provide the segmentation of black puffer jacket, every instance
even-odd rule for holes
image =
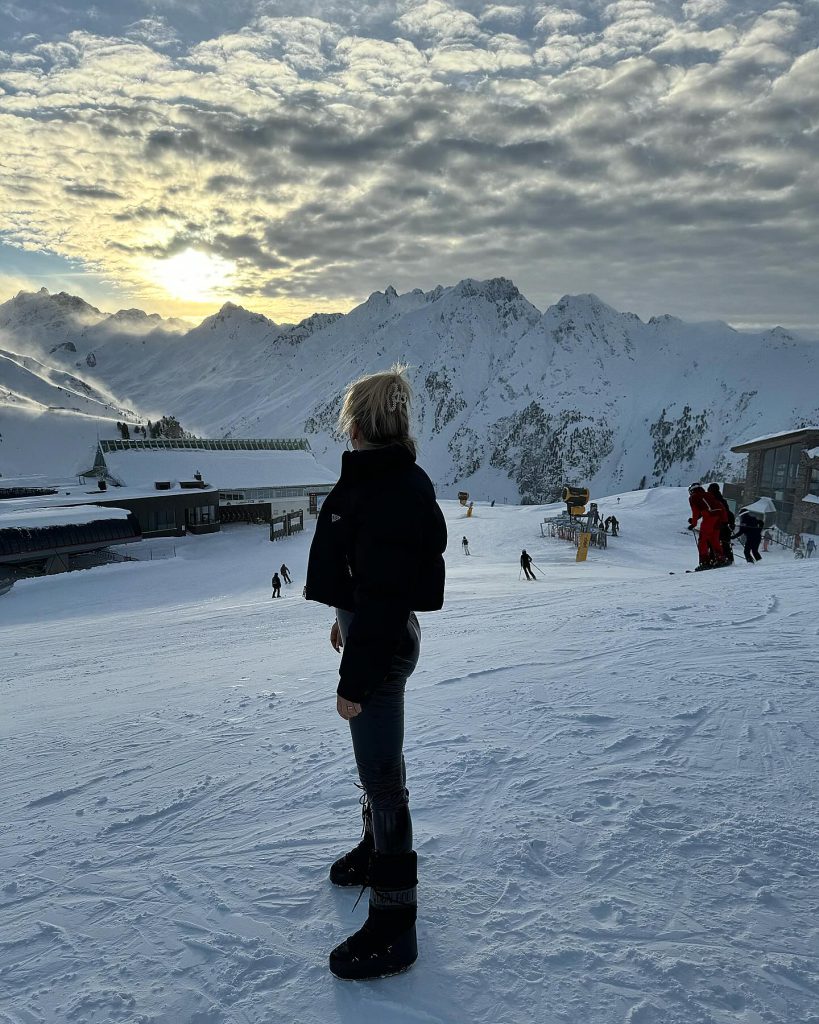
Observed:
[[[443,606],[445,570],[442,555],[447,543],[447,529],[430,480],[404,445],[394,444],[383,448],[343,453],[341,478],[323,503],[309,557],[305,593],[306,599],[354,612],[341,659],[338,693],[350,701],[363,702],[381,684],[404,637],[410,611],[435,611]]]

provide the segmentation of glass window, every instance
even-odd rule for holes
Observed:
[[[815,467],[811,469],[809,485],[809,492],[815,495],[819,496],[819,467]]]
[[[790,448],[784,446],[774,450],[773,486],[775,490],[781,490],[785,488],[788,471]]]
[[[786,487],[791,488],[795,487],[798,475],[799,467],[802,451],[802,446],[798,444],[790,445],[790,458],[786,483]]]
[[[760,482],[762,487],[769,488],[773,487],[773,470],[775,449],[768,449],[764,454],[761,478]]]

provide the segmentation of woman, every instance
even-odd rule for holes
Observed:
[[[414,612],[438,610],[443,604],[446,527],[429,478],[416,464],[416,447],[410,432],[410,388],[402,365],[387,372],[370,375],[352,383],[346,391],[338,423],[354,450],[343,453],[340,479],[323,503],[310,551],[305,597],[337,609],[329,640],[341,657],[336,710],[349,724],[359,777],[364,793],[364,835],[358,846],[334,863],[329,876],[335,884],[370,886],[369,914],[363,927],[330,953],[330,969],[338,978],[355,979],[382,977],[408,969],[416,958],[416,865],[403,755],[405,685],[419,658],[420,630]]]

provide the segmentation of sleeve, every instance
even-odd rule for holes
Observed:
[[[401,642],[411,610],[409,598],[419,559],[420,541],[414,517],[402,517],[400,522],[385,517],[367,516],[358,523],[354,545],[354,617],[349,628],[339,670],[340,678],[337,694],[348,700],[362,703],[382,684],[388,673],[392,659]]]

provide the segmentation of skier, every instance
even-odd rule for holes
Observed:
[[[523,549],[520,558],[520,564],[527,580],[534,580],[537,578],[531,568],[532,560],[530,556],[525,549]]]
[[[721,492],[718,482],[710,483],[707,489],[707,493],[717,499],[722,505],[726,516],[725,520],[720,527],[720,539],[723,558],[729,563],[733,563],[733,553],[731,544],[732,534],[735,527],[735,517],[729,505],[727,500]]]
[[[613,514],[610,518],[610,522],[612,535],[614,537],[618,536],[619,526],[619,522]]]
[[[689,485],[689,499],[692,515],[689,519],[688,529],[693,531],[701,520],[698,542],[699,564],[696,571],[714,568],[727,564],[722,553],[722,547],[720,539],[720,527],[727,519],[724,507],[713,495],[708,495],[700,482]]]
[[[767,552],[769,545],[773,539],[773,537],[770,530],[766,530],[763,536],[763,552]]]
[[[336,608],[329,643],[342,654],[336,707],[339,715],[348,722],[360,781],[363,788],[363,837],[356,847],[333,863],[329,879],[338,886],[370,886],[368,917],[363,927],[330,952],[329,968],[336,977],[359,980],[389,976],[407,970],[417,958],[416,921],[417,860],[413,840],[403,755],[405,686],[420,657],[420,630],[415,612],[440,610],[444,599],[446,525],[429,478],[416,463],[416,445],[410,434],[410,390],[403,365],[359,379],[346,388],[338,428],[349,437],[353,450],[343,453],[340,479],[323,503],[310,549],[305,597]]]
[[[744,555],[747,563],[754,564],[762,559],[759,551],[759,546],[762,534],[763,523],[745,508],[739,510],[739,527],[732,540],[744,534]]]
[[[492,508],[494,508],[495,504],[495,499],[492,499],[490,506]]]
[[[273,590],[272,597],[273,599],[280,598],[281,580],[278,573],[274,573],[272,579],[272,586]]]
[[[815,542],[812,537],[808,541],[806,547],[806,552],[807,558],[811,558],[816,546]]]
[[[613,518],[612,516],[608,516],[604,521],[603,525],[604,527],[604,532],[608,533],[610,528],[612,528]],[[612,533],[613,535],[613,528]]]
[[[795,552],[799,550],[801,546],[802,542],[801,534],[797,531],[794,536],[793,549]]]
[[[288,567],[283,563],[280,568],[280,572],[285,584],[292,584],[292,579],[290,575]]]
[[[600,514],[597,505],[593,502],[590,506],[591,521],[593,526],[597,527],[600,521]]]
[[[463,551],[466,556],[470,555],[469,547],[469,543],[467,537],[463,535],[462,541],[462,545]]]

